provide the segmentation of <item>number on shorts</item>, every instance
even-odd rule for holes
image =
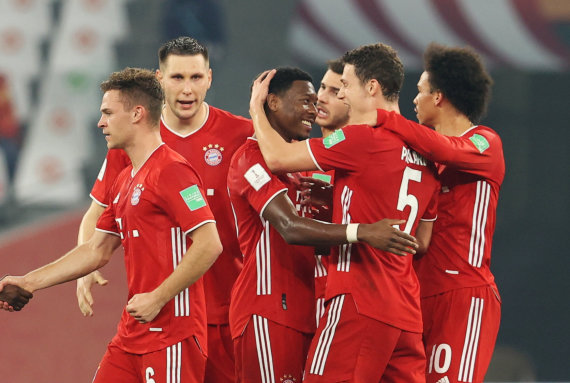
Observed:
[[[452,352],[451,347],[447,344],[441,344],[439,345],[435,345],[433,346],[429,364],[428,373],[431,373],[435,370],[436,373],[441,374],[446,373],[450,366],[451,362]],[[443,358],[441,357],[443,353]]]
[[[154,371],[152,367],[147,367],[145,372],[146,382],[147,383],[156,383],[154,379],[151,378],[154,376]]]

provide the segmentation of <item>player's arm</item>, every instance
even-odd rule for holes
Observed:
[[[305,142],[296,142],[288,143],[272,128],[266,116],[264,109],[264,104],[268,94],[269,84],[275,73],[274,69],[259,76],[254,82],[250,102],[250,113],[261,152],[270,170],[275,173],[310,170],[318,170],[311,157],[308,147]],[[268,75],[261,81],[264,74]]]
[[[209,268],[214,262],[222,251],[222,247],[216,227],[215,223],[209,222],[195,229],[189,234],[192,239],[192,244],[183,256],[182,260],[170,276],[165,279],[156,289],[150,292],[134,295],[129,301],[126,308],[128,313],[141,323],[149,322],[153,320],[165,304],[172,299],[184,289],[198,280]]]
[[[94,284],[98,284],[102,286],[106,285],[108,282],[98,270],[97,270],[81,278],[77,279],[77,283],[76,294],[80,310],[84,316],[93,316],[93,311],[92,307],[94,302],[91,292],[91,288]],[[88,209],[85,213],[80,224],[78,235],[78,246],[88,241],[95,231],[96,224],[100,216],[104,213],[105,207],[94,201],[92,201]]]
[[[288,244],[321,246],[325,245],[330,246],[348,243],[347,225],[329,224],[302,217],[298,215],[291,201],[284,192],[275,196],[263,210],[262,215],[281,235]],[[366,242],[373,247],[399,255],[414,254],[417,247],[415,238],[393,227],[396,224],[403,224],[404,220],[384,219],[372,224],[359,224],[356,233],[358,241]]]
[[[119,237],[108,233],[97,231],[88,242],[78,246],[57,260],[51,263],[30,272],[23,276],[9,276],[0,281],[0,292],[8,284],[16,285],[32,293],[37,290],[49,287],[76,279],[85,275],[101,267],[107,263],[111,257],[115,249],[120,245],[120,241]]]
[[[490,168],[496,165],[496,159],[492,156],[493,150],[485,150],[477,147],[475,143],[467,137],[452,137],[441,134],[423,125],[407,119],[399,114],[379,109],[377,112],[377,125],[394,133],[420,154],[430,160],[435,162],[452,166],[457,169],[467,171],[476,174],[487,173]]]
[[[427,252],[429,245],[431,240],[434,221],[420,220],[416,229],[415,235],[418,243],[417,254],[423,254]]]

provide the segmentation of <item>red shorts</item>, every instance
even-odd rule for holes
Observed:
[[[165,349],[145,354],[132,354],[124,351],[113,344],[109,345],[96,373],[92,383],[138,383],[142,382],[149,383],[165,382],[176,383],[203,383],[206,358],[194,337],[192,336]]]
[[[494,289],[489,286],[484,286],[473,288],[464,288],[421,299],[424,324],[424,340],[427,358],[426,374],[428,383],[433,383],[441,381],[458,382],[482,382],[490,362],[495,345],[500,323],[501,307],[500,298]]]
[[[206,369],[204,383],[235,383],[235,365],[233,344],[228,323],[227,324],[208,325],[208,358],[206,364]]]
[[[425,357],[421,334],[404,331],[381,322],[359,314],[351,294],[347,294],[335,297],[327,302],[327,308],[311,344],[305,370],[305,382],[313,383],[360,382],[372,383],[383,382],[425,382]]]
[[[269,383],[302,382],[303,369],[312,334],[307,334],[279,324],[257,315],[253,315],[242,335],[234,339],[234,346],[236,362],[236,373],[237,381],[241,383]]]

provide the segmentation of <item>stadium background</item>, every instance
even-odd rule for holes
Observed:
[[[313,74],[316,86],[324,71],[324,62],[360,44],[382,41],[397,47],[408,70],[400,101],[403,115],[414,118],[412,102],[421,69],[421,52],[429,41],[475,46],[484,56],[495,80],[493,100],[483,123],[496,129],[503,139],[507,171],[500,198],[492,266],[504,303],[496,354],[488,376],[488,381],[570,381],[570,344],[569,255],[567,247],[570,185],[569,156],[570,128],[570,0],[311,0],[283,1],[243,0],[0,0],[0,149],[6,156],[0,156],[0,273],[19,274],[50,261],[74,245],[79,221],[89,202],[87,195],[105,154],[105,143],[96,127],[100,97],[98,84],[110,71],[128,66],[156,68],[156,49],[166,38],[189,34],[205,42],[211,50],[214,82],[206,100],[213,105],[247,117],[249,83],[263,69],[284,65],[297,65]],[[60,383],[90,381],[108,340],[113,335],[126,295],[122,261],[119,253],[103,271],[112,284],[95,292],[95,317],[83,318],[76,306],[74,283],[37,292],[30,306],[17,315],[0,311],[0,381],[8,383],[43,381]]]

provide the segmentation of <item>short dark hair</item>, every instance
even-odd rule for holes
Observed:
[[[169,55],[191,56],[198,55],[202,55],[207,63],[209,61],[209,57],[207,48],[195,39],[187,36],[182,36],[168,41],[161,46],[158,51],[158,57],[160,66],[164,64]]]
[[[341,58],[327,61],[327,69],[337,74],[342,75],[344,67],[344,63]]]
[[[381,86],[384,97],[389,101],[397,101],[404,79],[404,68],[402,63],[395,50],[391,47],[381,43],[362,46],[347,52],[342,57],[342,61],[346,64],[354,65],[356,75],[363,84],[372,79],[376,79]]]
[[[430,91],[441,91],[454,107],[467,117],[472,123],[477,124],[486,112],[491,95],[492,79],[486,71],[480,56],[470,47],[449,47],[431,42],[424,53],[424,64],[425,70],[429,75]]]
[[[276,68],[276,72],[269,85],[269,93],[275,94],[280,96],[289,90],[293,84],[294,81],[307,81],[312,83],[313,79],[308,73],[298,68],[294,67],[280,67]]]
[[[162,88],[154,73],[149,70],[138,68],[133,68],[127,67],[121,71],[115,72],[110,75],[108,79],[101,83],[100,88],[103,92],[113,90],[117,90],[121,92],[121,100],[126,110],[130,109],[136,105],[141,105],[148,110],[150,118],[153,123],[158,123],[160,119],[163,100],[164,96]]]
[[[268,94],[274,94],[280,97],[286,92],[290,89],[294,81],[307,81],[312,83],[312,77],[306,72],[298,68],[294,67],[278,67],[274,76],[271,80],[269,87]],[[262,74],[257,76],[256,75],[256,79],[263,75],[262,80],[267,76]],[[264,106],[267,113],[267,102],[265,102]]]

